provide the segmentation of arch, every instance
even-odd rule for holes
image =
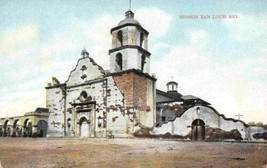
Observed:
[[[192,123],[192,140],[196,141],[200,141],[205,140],[205,124],[203,120],[199,119],[195,119]]]
[[[81,117],[80,121],[79,119],[80,133],[80,137],[89,137],[90,133],[90,125],[89,127],[90,121],[85,117]]]
[[[13,131],[12,136],[17,137],[23,136],[22,135],[22,125],[19,119],[16,119],[14,122],[13,127]]]
[[[26,137],[32,137],[32,123],[30,119],[29,118],[24,121],[24,125],[23,136]]]
[[[116,56],[116,62],[118,66],[120,71],[122,70],[122,64],[123,66],[122,58],[122,54],[121,53],[117,53]]]
[[[4,128],[3,136],[7,137],[5,136],[11,136],[12,134],[12,125],[10,121],[8,120],[7,119],[4,123],[3,130]]]
[[[37,124],[37,130],[36,134],[38,134],[35,136],[42,137],[46,137],[47,133],[48,123],[44,120],[39,120]]]
[[[120,46],[123,46],[123,33],[120,29],[120,31],[118,31],[117,36],[117,38],[120,44]]]
[[[80,95],[81,96],[85,99],[89,96],[88,95],[86,91],[82,91]]]
[[[68,118],[67,121],[67,128],[70,129],[71,125],[71,118]]]

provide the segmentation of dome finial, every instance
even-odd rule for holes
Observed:
[[[130,19],[128,18],[133,19],[134,17],[134,13],[130,10],[125,12],[126,19]]]
[[[129,0],[129,11],[131,11],[131,0]]]

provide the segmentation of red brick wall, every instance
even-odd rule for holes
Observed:
[[[123,94],[124,92],[124,97],[126,104],[127,107],[134,107],[139,109],[140,110],[147,110],[147,82],[148,84],[147,80],[150,80],[145,77],[137,74],[133,72],[127,72],[123,74],[118,74],[113,76],[114,79],[118,87]]]

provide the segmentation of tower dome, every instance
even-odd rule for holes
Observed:
[[[125,14],[125,19],[123,19],[123,20],[119,22],[118,26],[121,26],[127,24],[136,24],[140,26],[142,25],[135,19],[134,18],[134,13],[130,10],[128,11],[126,11]]]

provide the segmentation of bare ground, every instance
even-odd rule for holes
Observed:
[[[37,168],[41,167],[46,168],[71,167],[114,167],[118,168],[123,167],[165,167],[194,168],[202,167],[207,168],[267,168],[267,143],[243,143],[209,142],[192,142],[172,141],[156,139],[85,139],[63,138],[0,138],[0,162],[3,168]]]

